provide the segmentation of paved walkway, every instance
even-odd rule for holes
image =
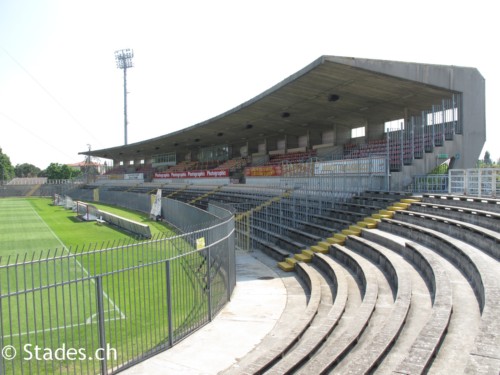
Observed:
[[[287,299],[287,291],[281,279],[275,271],[264,264],[258,258],[262,256],[260,252],[250,253],[237,251],[236,256],[237,274],[237,284],[230,301],[212,322],[186,338],[172,348],[158,355],[122,372],[122,374],[131,375],[145,374],[150,375],[176,374],[205,375],[216,374],[230,366],[254,348],[274,326],[284,310]]]

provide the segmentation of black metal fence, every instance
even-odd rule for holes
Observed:
[[[169,238],[159,237],[140,242],[105,244],[77,249],[64,248],[30,255],[0,258],[0,374],[104,374],[117,372],[169,348],[177,342],[211,320],[229,300],[235,286],[234,217],[232,213],[216,207],[217,215],[210,215],[211,220],[195,223],[198,229]],[[180,202],[164,202],[175,205],[174,217],[191,217],[195,208]]]

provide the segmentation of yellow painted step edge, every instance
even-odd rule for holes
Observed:
[[[406,209],[410,206],[410,204],[401,202],[398,202],[394,203],[394,206],[399,207]]]
[[[342,239],[334,237],[329,237],[331,238],[327,238],[327,242],[331,244],[343,244],[345,243],[345,239]]]
[[[287,258],[286,258],[285,262],[286,262],[294,266],[297,262],[298,261],[294,258],[291,257]]]
[[[342,233],[347,236],[348,235],[359,236],[359,233],[349,229],[344,229],[343,228]]]
[[[311,250],[314,252],[326,254],[329,252],[328,248],[326,248],[323,247],[318,245],[313,245],[312,247],[311,245]],[[328,244],[328,247],[330,246],[329,242]]]
[[[294,257],[296,260],[301,261],[308,263],[312,261],[312,258],[309,256],[301,253],[299,254],[295,254]]]
[[[319,242],[318,243],[316,246],[321,248],[324,249],[328,250],[330,246],[330,241],[329,243],[328,240]]]
[[[365,221],[361,221],[356,224],[362,228],[371,229],[377,228],[377,224],[372,222]]]
[[[358,232],[356,233],[361,234],[362,228],[360,226],[354,225],[350,225],[348,229],[354,232]]]
[[[412,203],[419,202],[422,200],[418,198],[403,198],[405,199],[401,199],[402,204],[403,203],[407,203],[411,204]]]
[[[394,206],[390,206],[386,209],[389,211],[398,211],[405,210],[402,207]]]
[[[378,214],[372,214],[372,217],[376,219],[380,219],[385,218],[389,219],[392,218],[388,215]]]
[[[302,249],[302,254],[305,255],[312,257],[314,256],[314,251],[307,249],[303,250]]]
[[[278,265],[279,268],[286,272],[290,272],[294,270],[294,266],[287,262],[279,262]]]

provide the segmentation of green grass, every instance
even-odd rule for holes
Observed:
[[[129,234],[112,227],[78,220],[72,211],[52,205],[49,199],[10,199],[0,199],[0,314],[1,346],[12,345],[19,351],[27,343],[36,343],[42,347],[56,349],[64,343],[67,347],[84,348],[87,354],[98,348],[96,275],[100,275],[103,291],[102,296],[106,342],[116,350],[118,358],[108,365],[113,366],[126,362],[149,350],[166,344],[168,338],[166,274],[167,268],[165,260],[194,249],[180,237],[166,241],[137,241]],[[173,331],[178,333],[189,329],[208,313],[203,277],[206,273],[206,266],[198,252],[170,262]],[[38,371],[42,373],[95,373],[99,363],[88,361],[29,361],[18,359],[3,363],[5,373],[28,373]],[[145,214],[98,204],[101,209],[150,225],[153,237],[174,234],[164,224],[149,220]],[[111,246],[117,249],[103,252],[90,251]],[[26,260],[37,260],[28,264]],[[199,275],[192,270],[199,269]]]

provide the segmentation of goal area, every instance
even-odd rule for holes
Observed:
[[[58,206],[62,206],[66,208],[67,209],[74,209],[75,203],[72,198],[66,195],[62,195],[55,193],[53,199],[53,205]]]
[[[100,223],[107,223],[134,234],[147,238],[151,238],[151,231],[148,225],[141,223],[101,210],[94,206],[85,202],[77,201],[74,207],[78,217],[86,221],[97,221]]]

